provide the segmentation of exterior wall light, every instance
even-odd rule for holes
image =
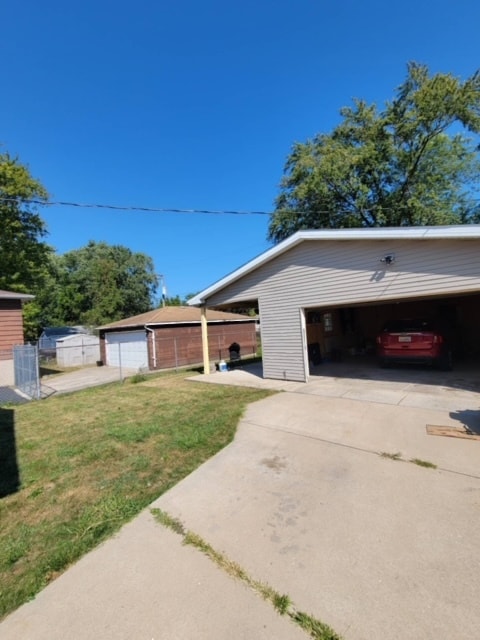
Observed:
[[[394,264],[395,260],[395,254],[388,254],[384,256],[379,260],[387,266],[390,266]]]

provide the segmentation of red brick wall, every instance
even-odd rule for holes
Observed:
[[[20,300],[0,300],[0,360],[12,359],[12,347],[15,345],[20,345],[24,343],[22,309],[22,305]]]

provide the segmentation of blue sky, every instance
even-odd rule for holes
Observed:
[[[339,109],[357,96],[382,106],[405,77],[407,61],[427,63],[432,72],[444,71],[465,79],[480,66],[480,4],[475,0],[405,0],[393,3],[374,0],[247,0],[161,1],[86,0],[74,3],[57,0],[25,0],[0,4],[1,58],[0,142],[9,153],[17,156],[48,189],[52,200],[181,209],[272,211],[287,154],[295,141],[303,141],[321,131],[328,132],[339,122]],[[84,246],[90,239],[123,245],[151,256],[171,295],[198,292],[270,247],[266,239],[269,216],[245,216],[124,212],[51,206],[40,211],[49,228],[48,240],[60,253]]]

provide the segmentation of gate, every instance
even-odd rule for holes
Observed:
[[[32,399],[40,399],[41,395],[40,374],[39,370],[38,347],[35,345],[21,345],[13,347],[14,367],[15,386]]]

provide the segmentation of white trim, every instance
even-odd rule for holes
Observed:
[[[151,338],[152,338],[153,362],[153,368],[156,369],[157,367],[156,346],[155,336],[155,332],[152,328],[151,330],[146,324],[145,327],[146,332],[150,332]],[[147,351],[148,349],[148,335],[147,337]]]
[[[300,317],[300,322],[302,337],[302,348],[304,368],[304,372],[305,382],[308,383],[310,378],[309,362],[308,355],[308,343],[306,329],[306,324],[305,311],[304,307],[299,309]]]
[[[302,231],[297,232],[285,240],[258,256],[224,277],[186,302],[190,306],[200,306],[206,303],[208,297],[269,261],[304,241],[313,240],[325,241],[330,240],[340,241],[363,240],[393,240],[468,239],[480,239],[480,225],[453,225],[449,226],[423,227],[399,227],[342,229]]]
[[[13,299],[16,300],[20,300],[25,301],[34,299],[35,297],[34,295],[28,294],[19,293],[0,290],[0,299],[9,300]]]

